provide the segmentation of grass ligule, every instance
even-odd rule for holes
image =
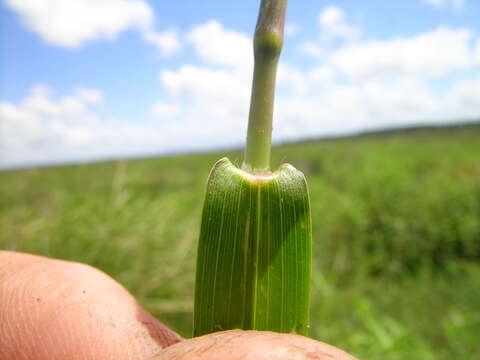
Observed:
[[[238,328],[244,329],[267,330],[289,333],[307,334],[308,325],[311,267],[311,226],[308,191],[304,175],[290,165],[282,165],[278,171],[268,175],[252,175],[236,168],[228,159],[224,158],[217,162],[211,172],[207,186],[198,251],[197,262],[194,319],[194,337],[217,331]]]

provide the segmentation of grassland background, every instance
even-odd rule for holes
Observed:
[[[314,141],[274,148],[274,164],[288,161],[306,174],[311,191],[314,243],[314,269],[310,336],[340,347],[363,359],[480,359],[480,125],[448,130],[432,130],[374,135],[345,139]],[[192,155],[18,171],[0,173],[0,248],[27,252],[88,263],[103,270],[126,286],[148,310],[184,336],[190,336],[196,247],[206,178],[211,167],[218,158],[227,155],[238,164],[242,161],[239,151],[226,154]]]

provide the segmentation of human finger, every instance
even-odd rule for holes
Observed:
[[[165,347],[181,341],[180,336],[169,329],[143,309],[139,305],[126,289],[103,272],[87,265],[14,252],[0,251],[0,360],[21,360],[90,359],[101,360],[144,359],[152,356]]]
[[[233,360],[329,360],[356,360],[354,357],[335,347],[303,336],[292,334],[284,334],[262,331],[229,330],[187,340],[164,349],[151,360],[222,360],[226,359]]]

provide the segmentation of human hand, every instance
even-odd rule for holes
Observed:
[[[170,360],[271,359],[355,360],[351,356],[329,345],[300,336],[265,332],[235,330],[217,333],[189,340],[184,340],[140,307],[133,297],[119,284],[102,272],[87,265],[8,251],[0,251],[0,360],[83,360],[87,359],[104,360],[142,359]]]

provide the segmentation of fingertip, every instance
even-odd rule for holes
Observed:
[[[285,334],[263,331],[230,330],[211,334],[181,342],[164,349],[153,360],[221,360],[225,359],[234,360],[285,360],[289,359],[304,360],[356,360],[354,357],[335,347],[300,335]]]

